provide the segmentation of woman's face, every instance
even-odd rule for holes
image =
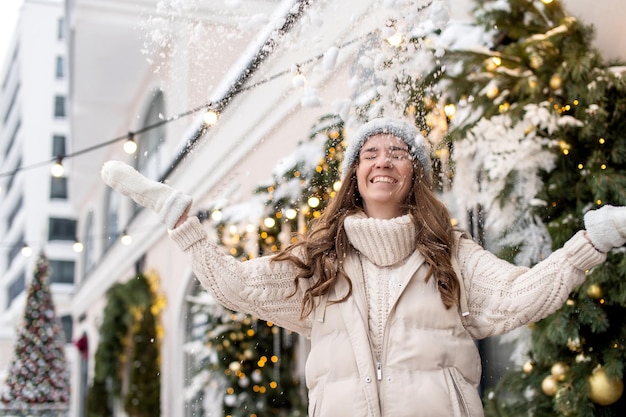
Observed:
[[[362,199],[365,213],[370,217],[383,218],[387,219],[400,216],[404,214],[402,206],[412,189],[413,163],[407,144],[402,140],[390,134],[376,134],[368,138],[361,148],[356,173],[358,189]]]

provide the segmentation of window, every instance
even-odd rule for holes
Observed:
[[[62,118],[66,117],[65,98],[64,96],[55,96],[54,107],[54,117],[58,118]]]
[[[87,216],[85,229],[85,233],[82,240],[84,245],[83,256],[83,266],[85,275],[93,269],[95,265],[95,257],[94,234],[94,216],[93,211],[90,210]]]
[[[20,294],[24,291],[25,287],[25,274],[23,271],[18,278],[13,281],[9,286],[8,290],[7,305],[7,309],[13,300]]]
[[[12,262],[15,257],[19,255],[24,244],[25,238],[23,232],[21,236],[17,241],[19,243],[17,243],[12,246],[7,254],[7,265],[11,265]]]
[[[53,137],[52,150],[52,155],[53,157],[60,156],[65,156],[66,154],[66,137],[63,135],[54,135]]]
[[[76,237],[76,222],[75,220],[60,218],[50,218],[49,223],[48,240],[52,241],[55,240],[65,240],[74,241]]]
[[[50,198],[53,199],[67,199],[68,195],[67,184],[67,177],[51,177]]]
[[[159,127],[152,129],[148,129],[146,132],[142,133],[139,142],[139,147],[137,155],[141,155],[136,160],[137,170],[150,179],[157,180],[159,176],[163,173],[163,168],[161,165],[160,145],[164,142],[166,133],[165,127],[162,123]],[[159,91],[151,102],[144,119],[144,126],[152,126],[162,121],[162,115],[165,111],[163,92]]]
[[[59,18],[57,22],[57,39],[59,40],[63,40],[64,38],[65,29],[64,24],[64,20],[63,18]]]
[[[73,322],[72,317],[68,315],[65,315],[60,318],[62,328],[64,332],[65,336],[65,342],[69,344],[73,337]]]
[[[57,56],[56,59],[56,78],[61,80],[64,76],[64,60],[62,56]]]
[[[108,248],[114,244],[120,234],[118,230],[119,216],[119,206],[120,202],[119,193],[113,192],[111,188],[108,188],[107,193],[106,206],[105,210],[106,214],[105,223],[107,241],[106,242],[106,248]]]
[[[50,283],[55,283],[74,284],[75,268],[75,261],[69,261],[49,260],[50,270],[51,270],[50,279]]]

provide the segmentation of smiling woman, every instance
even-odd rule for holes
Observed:
[[[121,162],[106,162],[101,172],[106,184],[157,212],[162,222],[172,228],[169,235],[186,254],[201,285],[228,309],[248,313],[311,339],[306,368],[306,382],[309,393],[309,417],[359,415],[370,417],[408,417],[423,409],[423,415],[480,417],[484,415],[478,387],[481,377],[481,360],[474,340],[502,334],[551,314],[565,302],[571,290],[585,280],[585,271],[606,260],[606,251],[626,243],[626,207],[607,206],[586,213],[587,230],[578,231],[563,247],[532,268],[519,267],[496,257],[452,225],[449,212],[432,190],[432,171],[429,150],[416,126],[400,120],[376,119],[365,124],[351,136],[344,156],[343,183],[325,210],[300,240],[273,256],[258,257],[244,262],[224,253],[212,241],[196,216],[186,216],[192,200],[165,184],[151,181]]]

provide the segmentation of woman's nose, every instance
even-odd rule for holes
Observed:
[[[392,165],[392,161],[390,157],[387,153],[381,153],[376,157],[375,162],[375,166],[380,167],[391,167]]]

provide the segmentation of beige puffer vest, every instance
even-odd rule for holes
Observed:
[[[353,282],[353,294],[343,303],[331,303],[348,292],[348,282],[340,280],[328,296],[324,297],[316,310],[311,336],[311,351],[307,360],[306,375],[309,392],[309,417],[363,416],[372,417],[400,417],[431,416],[452,417],[483,416],[482,404],[477,389],[481,373],[481,361],[474,341],[462,325],[460,311],[456,308],[446,309],[442,301],[434,278],[424,281],[428,268],[421,253],[415,252],[401,262],[389,267],[404,277],[398,297],[393,301],[384,329],[381,359],[376,361],[369,336],[367,318],[368,307],[363,284],[362,267],[356,250],[345,260],[344,269]]]

